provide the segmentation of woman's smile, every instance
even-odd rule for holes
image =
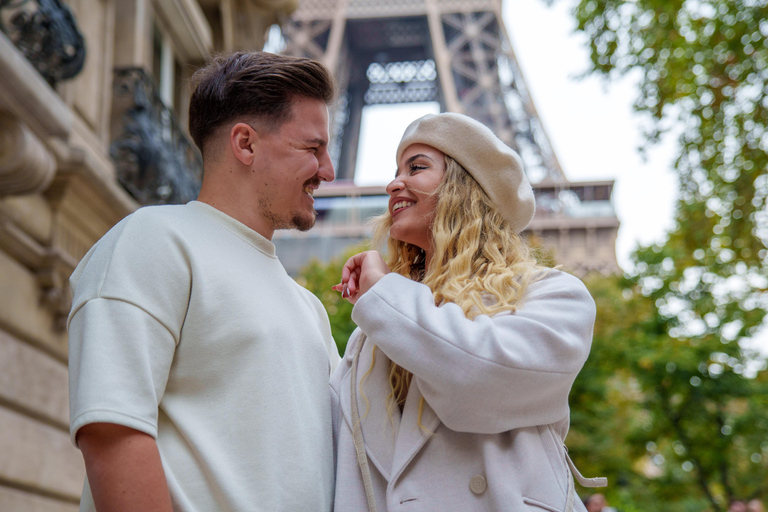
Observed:
[[[415,204],[415,201],[404,200],[400,200],[393,204],[391,209],[391,213],[393,216],[403,210]]]
[[[390,214],[392,218],[392,225],[390,229],[390,237],[414,245],[429,253],[431,249],[431,240],[430,236],[431,224],[437,200],[435,193],[442,180],[445,170],[445,159],[443,153],[433,147],[422,144],[413,144],[406,149],[401,157],[395,178],[387,187],[387,191],[390,196]],[[407,210],[412,211],[407,215],[402,214]]]

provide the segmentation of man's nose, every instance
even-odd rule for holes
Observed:
[[[326,151],[323,156],[320,160],[320,164],[318,170],[318,176],[321,181],[332,182],[335,178],[335,172],[332,161],[331,162],[330,154]]]

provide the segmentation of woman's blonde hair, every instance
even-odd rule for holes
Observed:
[[[431,288],[436,306],[447,302],[456,303],[470,320],[481,314],[490,316],[507,311],[515,311],[522,303],[528,285],[541,277],[545,268],[537,264],[531,248],[526,239],[512,230],[474,178],[460,164],[445,154],[445,173],[441,182],[433,194],[438,197],[431,229],[432,253],[429,265],[425,267],[425,256],[421,249],[411,244],[393,239],[388,235],[393,219],[388,211],[374,219],[374,247],[387,246],[388,265],[392,271],[421,282]],[[390,414],[394,405],[405,402],[412,374],[391,362],[390,375],[391,390],[387,400],[387,409]],[[419,405],[419,424],[421,424],[422,401]]]

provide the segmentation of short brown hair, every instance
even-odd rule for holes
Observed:
[[[294,97],[299,96],[323,101],[328,105],[334,100],[335,88],[333,77],[321,63],[308,59],[261,52],[237,52],[218,56],[192,76],[191,83],[193,89],[189,110],[189,131],[200,151],[204,153],[204,145],[216,129],[239,118],[255,118],[268,128],[275,129],[290,118]]]

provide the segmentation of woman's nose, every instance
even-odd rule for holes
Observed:
[[[397,176],[386,186],[386,191],[389,195],[393,195],[404,188],[404,186],[401,177]]]

